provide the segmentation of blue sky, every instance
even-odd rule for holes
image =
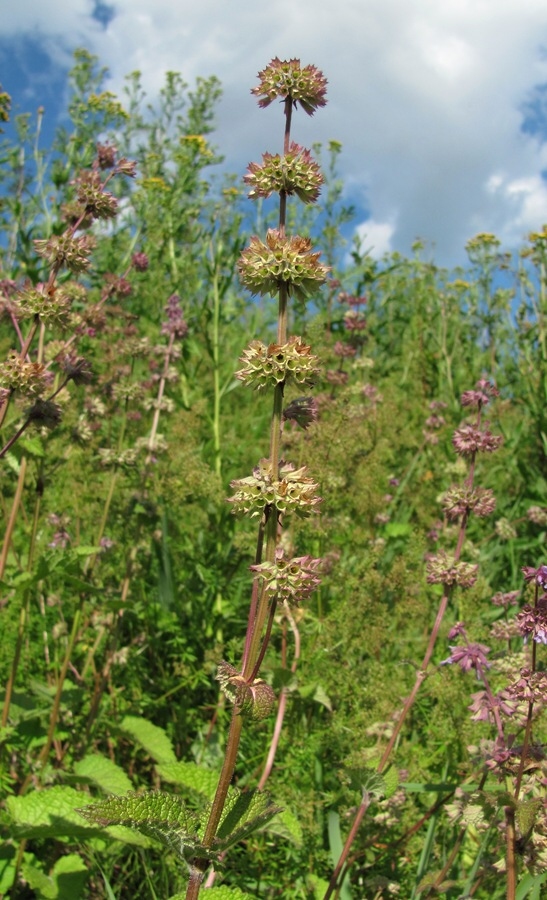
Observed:
[[[269,110],[260,111],[249,94],[257,73],[273,56],[296,57],[321,67],[329,81],[328,105],[310,120],[302,114],[295,123],[294,138],[304,144],[335,139],[344,144],[340,165],[349,197],[359,210],[358,231],[376,256],[392,248],[406,254],[415,238],[426,239],[437,262],[448,266],[465,262],[464,243],[478,231],[494,231],[507,249],[516,248],[528,232],[547,223],[547,5],[544,0],[368,0],[238,0],[202,0],[198,7],[194,0],[114,0],[108,4],[94,0],[17,0],[4,4],[0,25],[0,80],[20,110],[46,109],[46,122],[53,127],[60,111],[73,49],[85,45],[110,71],[109,89],[120,93],[126,73],[139,69],[150,102],[161,88],[166,69],[180,71],[190,85],[196,76],[218,75],[224,87],[215,140],[231,171],[243,173],[248,161],[279,147],[279,124]]]

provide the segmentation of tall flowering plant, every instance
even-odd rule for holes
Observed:
[[[305,466],[297,466],[281,457],[280,447],[284,419],[295,418],[305,427],[313,418],[311,402],[301,397],[284,408],[285,386],[293,384],[301,391],[312,384],[319,367],[317,359],[301,337],[288,335],[288,313],[290,300],[305,301],[321,288],[329,271],[307,237],[286,234],[287,199],[295,195],[305,203],[316,202],[322,182],[321,171],[308,150],[291,141],[292,113],[300,106],[309,116],[325,104],[326,79],[314,65],[302,67],[298,59],[285,61],[275,58],[259,75],[259,83],[252,91],[263,109],[279,98],[283,105],[285,121],[283,154],[263,154],[262,163],[250,163],[245,179],[251,199],[280,195],[278,228],[269,230],[264,240],[254,236],[237,264],[242,285],[256,295],[269,295],[278,299],[277,338],[268,344],[256,339],[243,351],[238,378],[245,386],[258,391],[271,390],[273,394],[268,456],[259,460],[251,475],[233,481],[230,500],[234,514],[254,517],[258,524],[255,560],[250,567],[253,579],[243,655],[239,666],[222,661],[217,676],[223,691],[233,708],[223,767],[212,801],[199,815],[187,809],[179,797],[158,793],[110,799],[81,810],[83,815],[103,825],[120,824],[132,826],[175,847],[188,865],[189,877],[186,900],[196,900],[207,869],[234,844],[265,823],[280,811],[259,791],[242,794],[231,786],[243,724],[265,718],[273,709],[276,699],[272,688],[258,676],[272,633],[276,609],[303,602],[318,584],[320,561],[309,556],[289,557],[280,542],[286,518],[291,514],[306,518],[315,512],[320,502],[316,483]]]

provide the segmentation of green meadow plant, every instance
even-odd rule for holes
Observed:
[[[253,791],[242,793],[232,786],[243,725],[268,717],[275,705],[275,695],[270,685],[260,677],[260,670],[270,642],[277,608],[286,609],[290,620],[290,606],[304,601],[318,584],[320,560],[307,556],[289,556],[282,544],[283,525],[292,514],[305,519],[314,512],[320,502],[316,484],[304,465],[295,465],[281,458],[281,439],[284,417],[294,417],[305,423],[312,420],[312,403],[300,398],[293,411],[283,408],[286,386],[307,387],[317,374],[317,360],[301,337],[288,335],[288,302],[305,302],[323,285],[328,269],[320,263],[309,239],[286,233],[287,201],[293,194],[307,204],[317,199],[322,181],[320,170],[308,151],[291,140],[292,111],[300,105],[309,115],[325,104],[326,79],[313,65],[301,68],[299,60],[282,61],[276,58],[259,75],[259,84],[253,91],[263,108],[281,97],[285,119],[283,154],[265,153],[261,164],[251,163],[245,179],[253,198],[279,194],[279,227],[268,231],[265,242],[254,236],[237,264],[242,284],[256,295],[278,297],[277,340],[267,344],[255,338],[243,353],[238,377],[249,389],[273,391],[268,457],[262,458],[250,476],[233,481],[231,503],[235,513],[257,519],[258,527],[250,606],[243,655],[239,666],[222,661],[217,676],[226,699],[232,704],[231,722],[219,779],[211,804],[196,814],[175,797],[156,793],[113,799],[81,809],[87,819],[103,825],[125,824],[156,836],[178,851],[190,868],[186,900],[197,899],[206,870],[233,845],[267,823],[279,810],[264,793]]]

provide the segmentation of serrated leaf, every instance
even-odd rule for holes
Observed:
[[[385,799],[389,799],[394,794],[398,787],[399,783],[399,776],[397,768],[394,766],[390,766],[383,774],[385,795]]]
[[[256,791],[242,792],[233,788],[228,795],[215,838],[214,845],[217,850],[224,851],[264,826],[276,815],[281,812],[281,808],[274,805],[267,794]]]
[[[72,549],[72,554],[76,557],[86,557],[95,555],[99,555],[102,551],[102,548],[99,546],[93,546],[81,545]]]
[[[253,900],[253,895],[244,892],[237,888],[224,885],[217,886],[207,889],[207,894],[203,893],[201,896],[206,900]],[[170,900],[185,900],[185,894],[177,894],[168,899]]]
[[[129,735],[158,763],[172,763],[177,761],[171,742],[164,730],[143,718],[135,716],[125,716],[119,727],[121,731]]]
[[[212,800],[214,796],[218,782],[219,774],[213,770],[203,767],[194,762],[182,761],[158,764],[156,770],[160,777],[166,782],[188,788],[191,791]]]
[[[289,809],[284,809],[279,813],[267,824],[266,829],[268,832],[289,840],[297,847],[301,847],[303,842],[303,835],[302,828],[298,819]]]
[[[111,760],[99,754],[90,754],[77,762],[74,766],[74,771],[77,776],[88,783],[93,783],[106,793],[117,794],[124,794],[133,788],[131,781],[123,770]]]
[[[76,854],[69,854],[59,858],[55,864],[52,875],[57,887],[56,900],[77,900],[82,897],[85,886],[88,879],[88,869],[83,859]]]
[[[109,837],[113,839],[129,845],[147,849],[153,846],[153,841],[148,837],[134,829],[119,825],[114,826],[110,826],[105,830]]]
[[[182,798],[161,792],[130,793],[124,797],[112,797],[84,808],[79,811],[84,818],[104,826],[121,825],[132,828],[148,837],[158,841],[172,850],[182,859],[186,859],[189,851],[194,855],[202,850],[198,840],[199,817],[187,808]],[[203,850],[203,857],[209,854]]]
[[[52,878],[47,875],[41,870],[31,864],[25,863],[22,868],[22,872],[23,876],[28,883],[30,887],[37,895],[45,900],[55,900],[57,893],[57,889]]]
[[[311,887],[314,893],[314,900],[320,900],[324,897],[329,886],[327,881],[313,874],[308,874],[306,877],[307,886]]]
[[[44,900],[78,900],[82,895],[88,876],[88,870],[82,858],[76,854],[67,854],[57,860],[49,876],[27,860],[23,865],[22,870],[25,879],[33,890]]]
[[[27,435],[19,439],[19,446],[28,455],[40,458],[44,457],[44,449],[42,441],[37,437],[30,437]]]
[[[332,702],[330,698],[321,684],[318,684],[313,695],[313,699],[331,712],[332,712]]]
[[[97,827],[85,823],[76,809],[84,804],[93,802],[90,797],[68,786],[55,786],[41,791],[37,791],[21,796],[7,797],[6,806],[13,823],[12,830],[16,837],[27,838],[65,837],[84,838],[97,834]]]
[[[516,819],[521,835],[527,835],[533,828],[539,811],[543,805],[543,801],[539,798],[533,798],[528,800],[519,801],[516,810]]]

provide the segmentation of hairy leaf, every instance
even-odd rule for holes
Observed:
[[[176,758],[171,742],[163,729],[162,729],[143,718],[135,716],[125,716],[120,725],[120,730],[129,735],[137,743],[158,763],[171,763],[176,762]]]

